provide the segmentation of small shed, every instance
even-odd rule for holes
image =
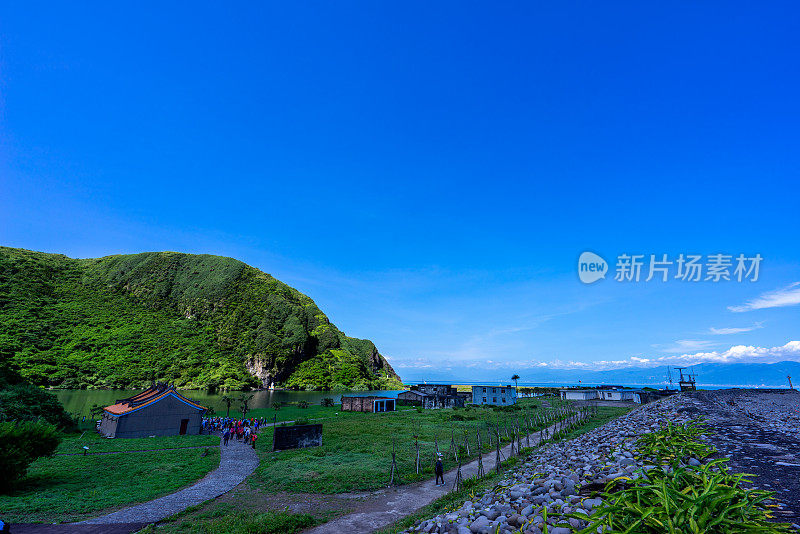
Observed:
[[[396,410],[396,399],[388,397],[370,396],[358,397],[360,396],[344,397],[341,398],[342,404],[342,411],[352,411],[376,413]]]
[[[139,394],[126,399],[117,400],[115,404],[105,407],[98,431],[104,436],[115,438],[135,438],[152,436],[195,435],[200,433],[202,415],[207,409],[176,392],[175,386],[162,383],[154,383],[151,387]]]
[[[594,389],[560,389],[559,391],[561,400],[582,400],[580,401],[599,399],[598,390]]]
[[[602,399],[618,401],[635,402],[639,402],[638,397],[639,390],[627,389],[617,389],[613,390],[600,391]]]

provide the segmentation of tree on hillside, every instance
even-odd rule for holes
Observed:
[[[518,381],[520,377],[518,374],[514,374],[511,378],[512,382],[513,380],[515,384],[515,395],[518,396],[517,394],[518,386]]]

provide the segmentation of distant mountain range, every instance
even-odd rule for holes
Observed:
[[[792,376],[794,385],[800,386],[800,362],[786,361],[771,364],[757,363],[705,363],[692,366],[690,370],[695,375],[698,386],[759,387],[788,387],[787,376]],[[580,384],[589,385],[601,384],[662,386],[668,383],[668,366],[650,368],[632,367],[600,371],[591,371],[576,369],[540,369],[521,370],[516,373],[521,375],[519,386],[533,384],[574,385]],[[476,383],[510,383],[510,371],[507,378],[498,371],[490,373],[483,369],[480,374],[469,374],[461,370],[455,372],[427,370],[423,373],[416,373],[412,376],[403,376],[405,383],[428,382],[447,382],[465,384]],[[677,387],[679,374],[672,368],[673,383]]]

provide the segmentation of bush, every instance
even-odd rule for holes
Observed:
[[[333,398],[328,397],[324,398],[323,398],[321,402],[321,406],[326,407],[333,407],[335,403],[334,402]]]
[[[55,426],[45,422],[25,421],[27,422],[0,422],[0,491],[8,491],[24,478],[31,463],[38,458],[52,456],[61,440]]]
[[[310,424],[309,421],[309,419],[305,417],[299,417],[301,418],[297,418],[294,422],[294,425],[306,425]]]
[[[0,421],[30,421],[43,420],[54,425],[61,430],[72,429],[74,422],[64,409],[63,406],[53,394],[36,386],[25,384],[17,384],[0,389]]]
[[[303,400],[298,402],[298,407],[302,409],[306,409],[309,407],[309,403],[307,401]]]

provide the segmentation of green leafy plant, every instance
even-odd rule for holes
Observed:
[[[583,534],[595,533],[599,527],[608,532],[631,532],[647,534],[682,533],[734,534],[739,533],[782,533],[791,531],[788,524],[773,523],[769,501],[774,493],[760,490],[749,490],[742,486],[751,482],[750,475],[730,473],[725,465],[726,459],[719,459],[695,468],[683,467],[667,471],[661,468],[648,470],[645,477],[634,480],[631,486],[616,492],[606,492],[602,495],[604,503],[591,514],[567,514],[590,522],[589,526],[579,532]]]
[[[650,462],[662,465],[671,465],[676,466],[692,457],[701,460],[715,452],[715,448],[697,439],[706,432],[706,425],[700,419],[684,424],[674,424],[669,422],[658,431],[644,434],[637,440],[637,451]]]
[[[328,397],[324,397],[321,402],[321,406],[326,407],[333,407],[335,404],[333,398]]]

